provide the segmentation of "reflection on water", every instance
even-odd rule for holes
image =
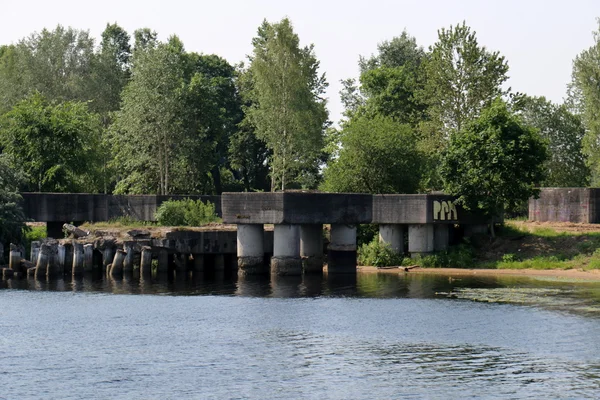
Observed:
[[[237,277],[224,274],[188,279],[86,279],[45,282],[30,280],[0,282],[0,399],[35,398],[78,399],[84,398],[145,399],[248,398],[267,399],[476,398],[595,398],[600,389],[600,284],[552,282],[510,277],[450,277],[410,274],[371,274],[289,277]]]

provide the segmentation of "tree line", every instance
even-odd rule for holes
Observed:
[[[328,84],[312,45],[302,46],[289,18],[274,23],[264,20],[252,41],[253,50],[245,62],[233,65],[220,56],[189,52],[175,34],[162,42],[155,31],[147,28],[136,30],[132,36],[117,24],[107,24],[98,44],[88,32],[60,26],[36,32],[14,44],[0,46],[0,166],[14,176],[5,180],[23,191],[80,192],[127,194],[219,194],[224,191],[268,191],[292,189],[318,189],[337,192],[393,193],[423,193],[442,190],[461,196],[461,201],[473,207],[504,209],[533,194],[536,186],[584,186],[600,184],[600,29],[594,33],[595,44],[573,60],[573,76],[564,105],[507,89],[509,63],[500,53],[479,44],[475,33],[465,22],[438,30],[437,41],[426,50],[407,31],[378,45],[376,54],[358,57],[359,77],[343,80],[342,101],[345,113],[336,128],[330,121],[324,94]],[[485,199],[495,192],[493,201]]]

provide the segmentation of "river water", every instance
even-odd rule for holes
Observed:
[[[469,398],[552,399],[600,398],[600,284],[503,277],[451,277],[409,274],[359,274],[355,277],[340,276],[246,279],[231,277],[207,277],[199,281],[141,282],[137,280],[110,281],[94,280],[39,282],[31,280],[0,282],[0,399],[462,399]]]

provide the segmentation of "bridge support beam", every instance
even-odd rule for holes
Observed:
[[[404,229],[403,225],[397,224],[384,224],[379,226],[379,242],[390,246],[391,250],[398,254],[404,254]]]
[[[241,275],[250,275],[267,273],[268,269],[264,262],[264,232],[262,224],[237,224],[237,241],[238,273]]]
[[[278,275],[302,275],[302,260],[300,256],[300,226],[289,224],[276,224],[274,230],[274,244],[273,255],[271,259],[271,274]]]
[[[328,247],[328,273],[356,273],[356,225],[336,224],[331,224],[330,243]]]
[[[320,224],[306,224],[300,226],[300,254],[302,261],[303,269],[305,273],[322,273],[323,269],[323,226]]]
[[[408,250],[411,256],[420,255],[425,255],[434,252],[434,224],[419,224],[417,225],[409,225],[408,236],[409,246]]]

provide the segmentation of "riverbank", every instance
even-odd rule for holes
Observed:
[[[559,280],[569,280],[600,281],[600,270],[591,270],[587,271],[580,269],[558,270],[560,269],[546,270],[524,269],[480,269],[450,268],[417,268],[411,269],[407,272],[404,267],[392,268],[387,268],[367,267],[363,266],[358,268],[359,273],[409,274],[416,275],[444,275],[449,277],[470,276],[468,277],[481,276],[509,276],[553,278]]]

